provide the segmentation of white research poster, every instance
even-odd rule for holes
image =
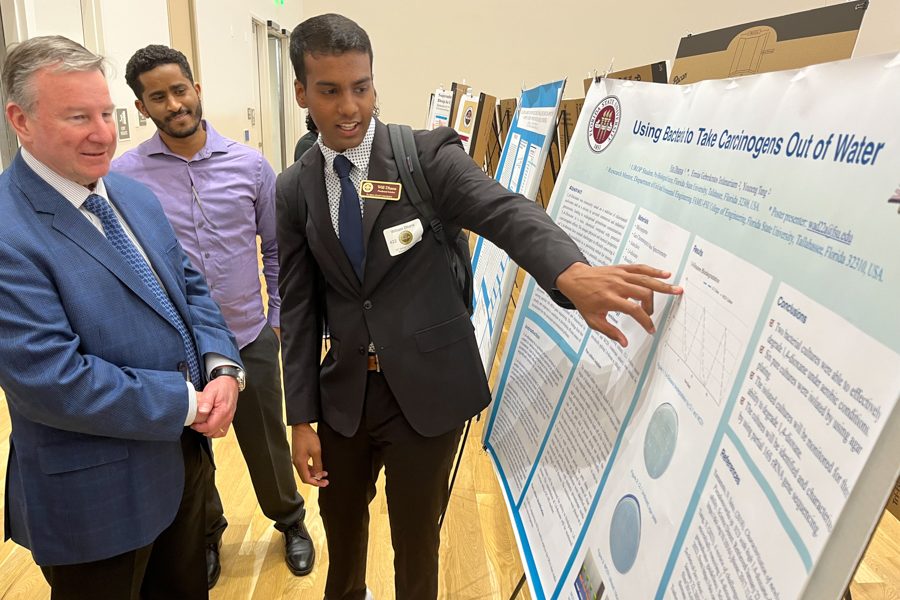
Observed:
[[[433,92],[426,121],[426,129],[431,130],[444,126],[449,126],[449,118],[452,107],[453,91],[439,88]]]
[[[535,200],[555,128],[565,79],[522,91],[500,158],[496,178],[505,188],[523,195],[531,200]],[[472,257],[474,280],[474,309],[472,320],[485,371],[489,375],[495,356],[515,277],[516,267],[505,252],[484,237],[477,237]]]
[[[900,213],[900,123],[895,106],[900,93],[900,58],[878,57],[682,87],[610,80],[594,84],[588,95],[548,210],[577,242],[593,264],[646,263],[671,271],[685,293],[676,299],[657,295],[653,337],[622,315],[609,315],[631,340],[626,349],[587,329],[578,313],[559,309],[532,280],[527,278],[506,346],[485,439],[505,493],[533,597],[570,599],[695,598],[817,599],[841,595],[900,470]]]

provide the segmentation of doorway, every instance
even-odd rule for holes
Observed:
[[[169,30],[171,47],[182,52],[187,59],[192,71],[195,82],[201,83],[201,77],[199,59],[199,53],[197,45],[195,0],[167,0]]]
[[[0,159],[4,170],[10,165],[18,150],[18,145],[17,138],[12,128],[4,117],[0,129]],[[0,8],[0,61],[5,61],[6,57],[6,42],[4,30],[3,13],[2,8]],[[6,107],[7,97],[7,91],[0,86],[0,106]]]
[[[287,156],[287,145],[285,137],[286,125],[284,97],[283,54],[282,50],[284,39],[279,32],[273,30],[270,23],[267,31],[268,53],[268,74],[270,94],[269,118],[273,124],[268,133],[274,154],[278,156],[278,162],[273,161],[272,166],[276,172],[280,172],[289,164]]]

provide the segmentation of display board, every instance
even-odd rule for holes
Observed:
[[[452,82],[451,87],[451,93],[452,97],[451,102],[451,108],[448,123],[449,121],[450,126],[455,126],[457,119],[460,106],[463,98],[469,90],[469,87],[466,83]]]
[[[500,128],[500,103],[496,102],[491,121],[486,132],[487,136],[487,140],[485,152],[484,167],[485,172],[489,177],[494,178],[498,171],[499,161],[502,154],[503,142],[500,137],[501,133]]]
[[[536,200],[542,207],[546,208],[549,203],[561,165],[560,152],[560,147],[557,135],[557,128],[554,128],[553,134],[539,184],[539,188],[536,196]]]
[[[606,77],[614,79],[619,79],[637,81],[645,81],[657,83],[668,83],[668,66],[666,61],[658,62],[637,67],[620,70],[608,73]],[[595,77],[589,77],[583,80],[585,95],[594,81]]]
[[[557,131],[557,138],[559,145],[560,159],[564,158],[569,144],[573,136],[576,123],[584,102],[584,97],[577,99],[570,99],[561,101],[559,123]]]
[[[450,115],[453,105],[453,91],[439,88],[432,93],[430,101],[428,113],[426,120],[425,129],[431,130],[444,126],[449,126],[449,121]]]
[[[508,131],[495,178],[506,188],[534,201],[554,130],[565,81],[561,80],[523,91]],[[476,237],[472,259],[474,275],[474,311],[472,319],[485,372],[489,374],[494,360],[515,277],[516,266],[503,251],[485,238]]]
[[[466,153],[470,153],[472,145],[479,107],[479,96],[470,92],[466,92],[461,98],[453,127],[458,133]]]
[[[501,99],[498,103],[498,118],[499,134],[501,145],[504,144],[513,118],[515,114],[518,101],[516,98],[509,98],[507,99]]]
[[[476,94],[470,90],[461,97],[454,124],[454,129],[458,132],[460,140],[465,150],[480,167],[484,167],[488,149],[492,138],[496,139],[496,135],[493,130],[496,118],[496,98],[483,92]]]
[[[891,495],[887,505],[887,510],[898,519],[900,519],[900,481],[899,479]]]
[[[495,161],[499,158],[499,153],[501,149],[497,135],[497,98],[481,91],[479,98],[475,124],[469,149],[469,154],[478,165],[485,168],[488,162],[488,152],[493,142],[498,154]]]
[[[680,84],[692,83],[703,80],[733,77],[802,67],[808,65],[849,58],[855,45],[868,2],[847,2],[685,37],[681,39],[671,73],[671,83]]]
[[[879,57],[681,87],[605,79],[590,88],[549,209],[551,216],[576,240],[592,264],[649,263],[670,271],[686,292],[679,298],[657,296],[652,337],[627,316],[608,315],[631,341],[625,349],[587,328],[579,313],[558,308],[530,277],[526,279],[504,352],[484,440],[497,470],[534,598],[672,599],[741,598],[816,600],[841,597],[900,473],[900,311],[900,215],[891,200],[900,186],[900,123],[893,117],[900,92],[900,57]]]

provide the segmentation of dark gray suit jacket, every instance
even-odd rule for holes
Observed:
[[[324,157],[316,146],[277,178],[277,204],[285,395],[289,425],[323,420],[342,435],[352,435],[360,424],[367,380],[367,348],[370,340],[375,344],[384,375],[405,417],[419,434],[431,437],[449,431],[483,409],[491,399],[469,317],[442,248],[425,222],[423,239],[404,253],[391,257],[383,231],[421,217],[404,193],[399,201],[366,200],[363,221],[366,256],[363,282],[358,280],[335,233],[330,216],[323,174]],[[587,262],[573,241],[553,223],[539,205],[507,190],[483,173],[464,151],[454,129],[415,132],[420,162],[434,196],[434,207],[443,222],[468,228],[499,245],[546,289],[553,287],[556,277],[575,261]],[[377,122],[367,179],[394,182],[399,181],[386,126]],[[326,315],[332,346],[320,367],[321,325]]]

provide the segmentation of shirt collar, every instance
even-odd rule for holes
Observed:
[[[339,154],[343,154],[362,173],[367,173],[368,169],[376,125],[376,119],[373,117],[370,121],[367,131],[361,143],[357,146],[340,153],[326,146],[320,133],[317,139],[317,142],[325,160],[325,169],[329,171],[333,170],[333,162],[335,157]]]
[[[70,202],[76,209],[80,209],[82,205],[91,194],[97,194],[108,201],[109,198],[102,178],[98,178],[93,191],[84,186],[61,176],[34,156],[23,147],[21,151],[24,161],[38,176]]]
[[[214,153],[228,153],[228,147],[227,140],[222,136],[204,119],[201,122],[201,126],[204,127],[207,135],[205,144],[198,152],[195,158],[199,160],[206,159]],[[163,154],[177,157],[183,160],[183,158],[173,153],[166,145],[157,129],[154,135],[143,144],[140,145],[138,151],[148,156],[159,154]]]

